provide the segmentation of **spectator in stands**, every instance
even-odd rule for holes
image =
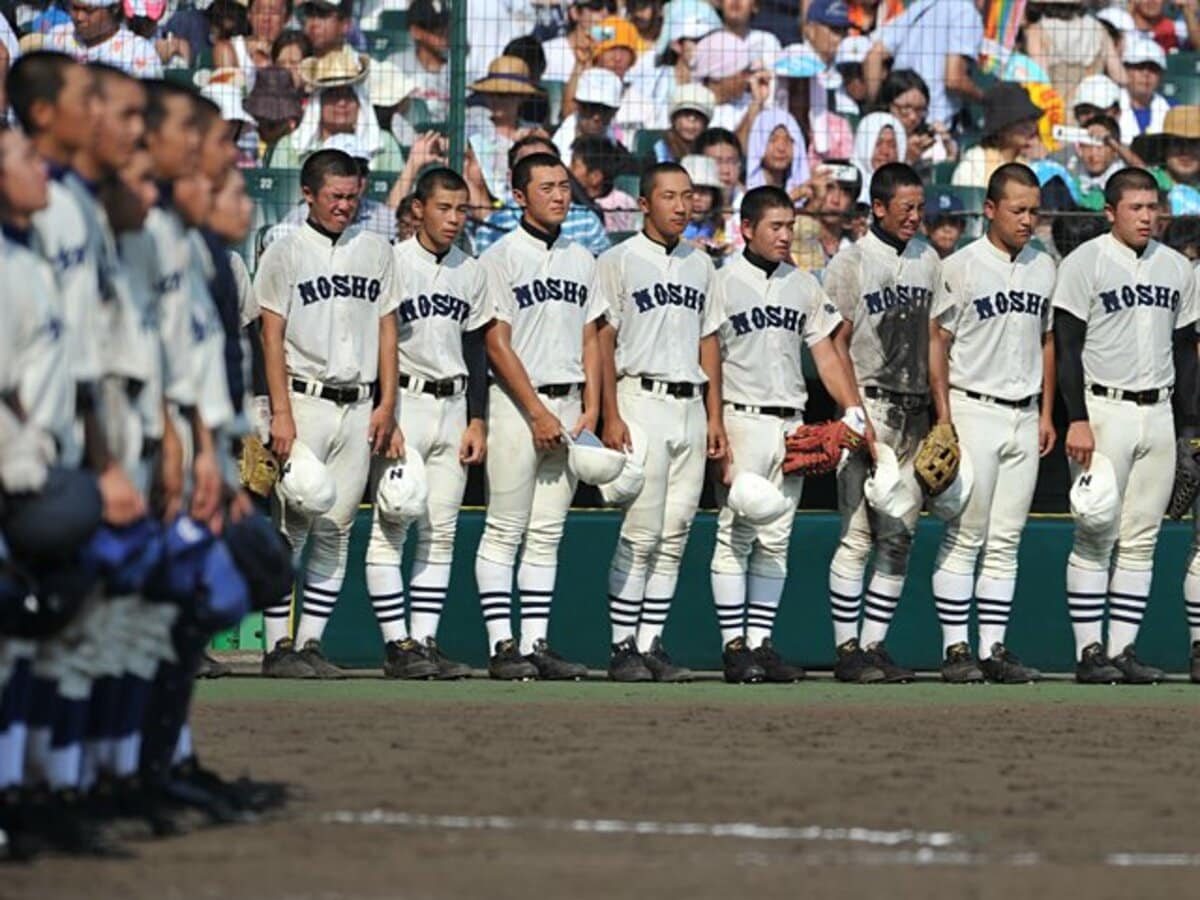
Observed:
[[[130,31],[154,44],[160,60],[164,66],[174,66],[185,67],[189,64],[190,48],[185,41],[178,37],[167,33],[160,23],[167,10],[167,0],[122,0],[121,4],[125,22]]]
[[[1106,30],[1097,19],[1087,13],[1079,0],[1055,0],[1055,2],[1033,2],[1028,5],[1024,29],[1026,53],[1049,75],[1052,86],[1063,99],[1067,98],[1084,77],[1102,73],[1118,83],[1124,83],[1125,74],[1120,55]]]
[[[214,0],[207,4],[181,8],[172,14],[163,29],[170,46],[167,50],[168,56],[178,55],[186,65],[195,66],[212,49],[214,41],[226,39],[235,34],[244,34],[247,29],[245,7],[235,0]],[[160,59],[164,51],[160,48]]]
[[[417,136],[417,129],[404,114],[410,108],[410,101],[416,90],[416,82],[409,78],[408,74],[388,60],[372,60],[368,68],[367,93],[381,130],[390,133],[401,147],[411,147]]]
[[[592,67],[573,77],[574,83],[574,110],[566,116],[554,134],[554,143],[558,147],[560,157],[567,159],[576,138],[581,136],[610,137],[626,156],[629,151],[620,140],[621,130],[613,125],[622,101],[622,85],[619,77],[607,69]]]
[[[673,89],[669,113],[671,125],[663,138],[656,142],[654,152],[656,162],[676,162],[695,152],[695,141],[707,127],[712,117],[715,99],[711,91],[699,84],[683,84]]]
[[[396,233],[395,242],[399,243],[408,239],[415,233],[420,224],[415,204],[416,196],[410,193],[402,199],[396,209]]]
[[[218,183],[221,173],[229,170],[232,165],[238,168],[252,168],[257,166],[259,158],[258,151],[259,144],[253,116],[244,109],[243,91],[240,84],[215,81],[206,85],[201,91],[201,96],[217,108],[202,103],[198,104],[198,120],[202,136],[201,151],[202,157],[209,145],[220,147],[220,153],[229,155],[220,165],[212,167],[214,183]],[[219,112],[219,118],[214,120],[212,112]]]
[[[1104,189],[1110,177],[1127,166],[1122,158],[1119,126],[1114,119],[1105,114],[1089,119],[1086,127],[1091,139],[1090,143],[1076,143],[1075,150],[1077,161],[1077,181],[1081,198],[1080,205],[1101,212],[1104,207]]]
[[[1154,134],[1161,130],[1171,104],[1158,92],[1166,65],[1165,55],[1158,43],[1140,36],[1133,36],[1126,40],[1123,56],[1127,81],[1120,98],[1121,114],[1119,122],[1122,134],[1129,139],[1145,133]]]
[[[365,55],[355,53],[347,47],[339,52],[305,59],[301,66],[302,79],[312,94],[298,127],[284,139],[274,145],[269,154],[267,165],[276,168],[299,168],[304,158],[335,134],[350,134],[355,136],[357,145],[371,154],[372,168],[382,172],[399,172],[403,167],[403,154],[391,134],[381,130],[365,89],[369,60]]]
[[[417,136],[411,145],[404,167],[393,184],[387,200],[387,206],[398,208],[405,198],[411,195],[422,172],[428,166],[448,166],[447,154],[449,147],[449,139],[436,132],[426,132]],[[473,158],[473,153],[468,149],[468,154]]]
[[[971,78],[969,66],[979,57],[983,36],[983,25],[977,6],[969,0],[916,0],[901,14],[874,33],[875,43],[864,64],[869,96],[878,97],[885,75],[885,64],[890,58],[893,69],[913,69],[925,80],[930,93],[929,121],[949,127],[965,101],[982,100],[983,93]]]
[[[716,101],[711,126],[729,129],[738,135],[739,140],[743,145],[747,142],[751,123],[768,101],[771,82],[769,73],[753,68],[751,51],[747,42],[728,31],[717,31],[703,38],[697,45],[694,68],[695,79],[711,90]]]
[[[751,28],[751,20],[757,11],[757,0],[715,0],[715,5],[722,18],[724,29],[746,41],[750,51],[751,65],[762,68],[770,68],[782,48],[779,40],[772,32]]]
[[[862,177],[859,200],[869,204],[869,185],[875,171],[885,164],[902,161],[907,155],[907,137],[903,126],[897,118],[889,113],[876,112],[867,115],[860,122],[856,133],[852,158]]]
[[[848,0],[851,34],[865,35],[871,34],[874,30],[892,20],[904,11],[904,0],[856,0]]]
[[[215,67],[241,68],[247,78],[247,84],[252,83],[256,68],[272,65],[272,46],[283,30],[292,13],[292,0],[250,0],[246,13],[249,35],[236,33],[215,43],[213,49],[213,63]]]
[[[1161,188],[1168,191],[1169,211],[1170,216],[1200,215],[1200,106],[1176,106],[1168,112],[1161,132],[1153,135],[1144,135],[1135,140],[1133,150],[1150,166]]]
[[[1076,122],[1085,128],[1091,120],[1101,116],[1107,116],[1117,120],[1120,116],[1121,87],[1104,74],[1096,74],[1083,79],[1071,95],[1071,107]]]
[[[880,92],[880,104],[904,125],[907,146],[904,161],[923,174],[928,173],[934,164],[958,158],[958,146],[943,123],[939,122],[930,123],[927,118],[930,98],[928,87],[917,71],[906,69],[897,69],[892,72],[884,82]]]
[[[1031,146],[1039,140],[1038,123],[1043,111],[1033,103],[1024,89],[1019,84],[1002,82],[989,89],[984,101],[983,137],[980,144],[967,150],[953,173],[952,182],[955,186],[986,188],[992,173],[1002,164],[1012,162],[1027,162]]]
[[[505,184],[506,199],[493,211],[474,206],[472,219],[469,226],[476,254],[480,254],[504,234],[518,227],[521,216],[521,208],[511,196],[511,192]],[[612,245],[600,216],[586,205],[574,199],[575,187],[573,183],[573,199],[561,232],[597,256]],[[534,134],[522,138],[514,143],[508,153],[509,174],[519,160],[534,153],[546,152],[559,157],[558,147],[547,138]],[[500,199],[488,186],[480,184],[478,169],[472,172],[468,166],[463,173],[471,188],[473,197],[488,193],[495,199]]]
[[[937,253],[940,258],[944,259],[953,253],[966,228],[965,208],[961,198],[950,192],[942,190],[927,194],[922,226],[925,238]]]
[[[783,188],[795,201],[808,194],[809,170],[805,140],[799,125],[791,114],[779,108],[770,108],[758,114],[751,128],[747,159],[748,163],[747,189],[765,185]]]
[[[1051,228],[1052,238],[1055,250],[1060,259],[1065,258],[1080,245],[1108,231],[1110,226],[1102,215],[1062,215],[1054,218]]]
[[[726,210],[737,210],[740,206],[741,197],[745,190],[742,175],[745,160],[741,144],[735,134],[727,129],[710,127],[697,138],[695,145],[695,153],[712,158],[716,165],[722,194],[721,207]]]
[[[1178,20],[1167,17],[1165,0],[1131,0],[1129,10],[1134,28],[1142,36],[1154,41],[1167,53],[1200,46],[1200,22],[1197,18],[1197,3],[1186,0],[1174,4],[1182,15]]]
[[[296,129],[302,116],[301,94],[294,86],[291,74],[281,67],[273,66],[259,70],[252,89],[243,102],[243,109],[255,119],[255,129],[259,144],[256,158],[260,161],[265,158],[268,147],[279,141]]]
[[[162,64],[154,44],[130,31],[123,21],[120,0],[72,0],[68,8],[71,19],[70,24],[57,26],[47,34],[40,48],[66,53],[83,62],[101,62],[121,69],[138,78],[159,78],[162,74]]]
[[[700,81],[694,73],[697,43],[709,34],[721,28],[722,24],[711,3],[706,0],[671,0],[666,9],[663,33],[660,43],[660,55],[656,62],[661,63],[660,68],[661,87],[656,90],[656,97],[669,96],[675,86]]]
[[[610,138],[599,136],[581,136],[575,140],[571,148],[570,172],[586,193],[603,212],[604,227],[609,233],[635,231],[641,226],[637,198],[615,187],[619,154],[618,148]]]
[[[1178,216],[1172,220],[1164,233],[1163,243],[1181,253],[1194,264],[1200,261],[1200,216],[1194,215]]]
[[[840,40],[832,63],[841,81],[841,86],[837,89],[835,106],[838,113],[856,116],[860,115],[866,110],[868,95],[863,64],[872,45],[870,39],[862,36],[848,36]]]
[[[353,0],[306,0],[300,8],[303,29],[311,44],[311,55],[320,58],[328,54],[340,52],[348,47],[348,39],[352,24]]]
[[[598,34],[593,32],[605,18],[616,13],[616,0],[574,0],[568,10],[569,29],[566,35],[546,41],[543,45],[546,62],[544,80],[566,83],[577,66],[591,67],[594,48],[599,39]]]
[[[615,117],[618,130],[615,137],[628,146],[632,145],[639,128],[657,128],[663,125],[661,110],[654,103],[653,96],[656,74],[654,67],[637,67],[639,37],[631,23],[619,17],[610,17],[603,20],[596,33],[601,39],[594,45],[592,66],[612,72],[621,82],[620,105]],[[573,113],[577,97],[578,80],[586,70],[577,66],[564,89],[563,116]]]
[[[659,42],[663,35],[665,20],[665,0],[625,0],[626,15],[637,31],[639,42],[637,49],[639,63],[645,58],[652,66]]]
[[[525,35],[514,39],[504,48],[503,55],[516,57],[523,60],[530,72],[531,80],[536,84],[542,84],[546,67],[546,59],[541,42],[531,35]],[[547,125],[551,114],[550,105],[547,97],[542,95],[528,98],[522,104],[519,115],[522,120],[541,126]],[[556,110],[554,114],[556,123],[560,117]]]
[[[722,203],[722,190],[716,162],[708,156],[694,154],[683,157],[681,164],[687,172],[692,183],[691,218],[681,237],[703,248],[718,261],[732,250],[728,238],[728,227]]]
[[[854,208],[862,189],[862,176],[848,159],[830,159],[816,173],[823,176],[812,180],[816,189],[813,198],[804,210],[807,214],[797,216],[792,247],[792,256],[796,266],[821,280],[826,266],[836,253],[854,241],[847,227],[847,217]]]
[[[282,31],[272,45],[271,54],[273,65],[284,69],[289,72],[298,91],[305,91],[305,86],[300,74],[300,66],[303,60],[313,55],[311,43],[303,32],[293,29]]]
[[[390,61],[413,82],[415,87],[412,97],[425,102],[431,121],[445,121],[449,115],[451,68],[448,61],[449,51],[450,12],[447,0],[413,0],[408,8],[407,23],[412,45],[391,57]]]
[[[491,62],[486,77],[473,83],[470,88],[484,103],[483,107],[474,106],[468,110],[466,129],[467,138],[493,197],[500,197],[506,185],[508,152],[513,143],[529,131],[532,125],[519,117],[522,106],[529,98],[542,96],[544,92],[533,81],[524,60],[514,57],[501,56]]]

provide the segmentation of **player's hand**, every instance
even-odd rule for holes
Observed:
[[[182,446],[173,427],[167,421],[164,428],[158,477],[162,508],[161,513],[165,522],[173,522],[182,511],[182,498],[184,486],[184,471]]]
[[[145,515],[147,509],[145,500],[121,467],[114,463],[109,465],[99,477],[98,484],[102,498],[102,518],[107,524],[120,527],[128,525]]]
[[[607,417],[601,438],[606,447],[626,453],[632,449],[631,435],[627,425],[620,416]]]
[[[219,465],[215,452],[208,450],[197,453],[193,462],[193,492],[189,511],[189,515],[196,520],[207,523],[217,512],[221,504],[223,484]]]
[[[1088,421],[1083,420],[1070,423],[1066,438],[1066,453],[1069,459],[1079,463],[1085,469],[1089,469],[1095,448],[1094,436]]]
[[[293,445],[296,439],[296,430],[294,421],[290,412],[279,412],[272,414],[270,422],[270,443],[271,449],[282,463],[289,456]]]
[[[868,451],[872,460],[877,459],[876,442],[876,432],[869,418],[867,419],[864,434],[864,440]]]
[[[1048,455],[1054,447],[1057,435],[1051,418],[1047,416],[1043,416],[1039,418],[1038,438],[1039,442],[1039,456],[1044,457]]]
[[[485,460],[487,446],[485,425],[482,419],[472,419],[464,432],[460,445],[459,456],[460,462],[464,465],[479,465]]]
[[[406,448],[406,441],[402,430],[399,426],[395,426],[390,434],[386,448],[382,454],[389,459],[398,459],[404,456]]]
[[[730,450],[725,429],[722,421],[718,418],[709,420],[707,434],[707,454],[709,459],[716,460],[723,460],[729,457]]]
[[[594,433],[597,425],[598,413],[594,411],[592,412],[585,412],[580,415],[570,432],[572,439],[577,438],[585,429]]]
[[[372,452],[377,454],[384,453],[390,449],[390,444],[393,433],[399,430],[395,420],[395,410],[381,406],[373,410],[370,417],[368,431],[368,439]]]
[[[529,420],[535,447],[539,450],[551,450],[557,447],[561,442],[564,429],[559,419],[543,405]]]

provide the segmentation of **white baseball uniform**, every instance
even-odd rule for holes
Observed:
[[[1028,244],[1015,258],[983,236],[945,260],[931,312],[934,321],[953,336],[949,352],[950,409],[960,446],[969,459],[975,477],[970,499],[959,517],[947,525],[939,551],[934,579],[934,597],[950,644],[964,640],[972,596],[976,600],[981,631],[980,658],[990,657],[992,644],[1003,641],[1016,583],[1018,546],[1032,500],[1039,468],[1038,419],[1043,377],[1043,343],[1052,326],[1050,304],[1055,282],[1055,265],[1047,254]],[[977,560],[980,576],[975,581]]]
[[[807,397],[802,361],[802,345],[812,346],[832,335],[844,320],[814,277],[785,262],[769,270],[750,260],[743,252],[715,274],[711,302],[721,321],[718,333],[721,349],[725,427],[733,457],[731,477],[747,471],[762,476],[781,490],[795,509],[802,492],[803,478],[783,475],[784,436],[802,423]],[[718,519],[717,539],[711,565],[714,597],[724,642],[743,633],[742,621],[769,636],[787,568],[788,550],[794,515],[786,515],[759,527],[740,519],[726,504],[724,486],[717,486],[721,507]]]
[[[824,287],[844,317],[853,324],[850,355],[866,414],[874,427],[877,439],[893,449],[903,472],[910,472],[916,447],[928,431],[928,318],[934,290],[940,278],[941,262],[931,246],[915,240],[903,245],[874,225],[866,236],[836,254],[826,269]],[[865,571],[874,547],[874,575],[867,591],[863,644],[882,641],[902,590],[919,511],[900,521],[869,508],[862,495],[869,462],[860,455],[852,457],[838,474],[839,509],[842,519],[842,536],[831,563],[830,588],[836,644],[842,644],[857,631]]]
[[[610,572],[610,600],[615,644],[637,632],[639,648],[645,653],[662,629],[678,577],[679,566],[701,494],[707,455],[707,416],[703,395],[707,378],[699,363],[700,340],[714,334],[721,324],[720,314],[711,299],[715,270],[707,253],[681,240],[671,250],[640,233],[601,255],[597,263],[597,288],[616,333],[617,400],[622,419],[638,425],[647,438],[645,485],[626,511]]]

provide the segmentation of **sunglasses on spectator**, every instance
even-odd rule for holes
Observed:
[[[907,114],[911,113],[923,117],[928,113],[928,104],[918,104],[894,102],[890,104],[893,110],[899,114]]]

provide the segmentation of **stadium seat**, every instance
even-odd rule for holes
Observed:
[[[422,98],[410,97],[406,103],[404,116],[417,132],[426,131],[426,126],[431,118],[427,102]]]
[[[1193,78],[1200,76],[1200,53],[1194,52],[1180,52],[1172,54],[1167,57],[1167,70],[1166,79]]]
[[[189,87],[194,87],[194,74],[196,70],[186,67],[172,67],[164,69],[164,79],[171,82]]]
[[[640,195],[640,176],[636,175],[619,175],[614,180],[614,187],[636,198]]]
[[[654,147],[657,142],[663,138],[666,132],[664,130],[642,129],[637,132],[635,147],[633,149],[635,156],[639,159],[645,159],[654,157]]]
[[[367,197],[378,202],[385,203],[393,185],[399,177],[400,173],[384,172],[372,172],[369,178],[366,193]]]
[[[385,10],[380,13],[379,18],[379,31],[395,32],[399,31],[408,34],[407,15],[407,10]]]
[[[1184,75],[1180,73],[1168,74],[1161,87],[1161,93],[1171,102],[1178,105],[1193,105],[1200,104],[1200,76],[1194,74]]]
[[[986,192],[985,188],[947,186],[940,189],[957,197],[961,200],[968,215],[982,215],[984,199]]]
[[[934,163],[932,170],[932,183],[936,185],[949,185],[958,162],[953,160]]]
[[[401,52],[409,47],[409,36],[407,31],[393,31],[376,30],[363,32],[367,52],[374,60],[384,60],[396,53]]]
[[[255,202],[262,216],[261,222],[268,226],[281,220],[300,200],[299,170],[259,169],[246,171],[246,185],[248,194]]]

